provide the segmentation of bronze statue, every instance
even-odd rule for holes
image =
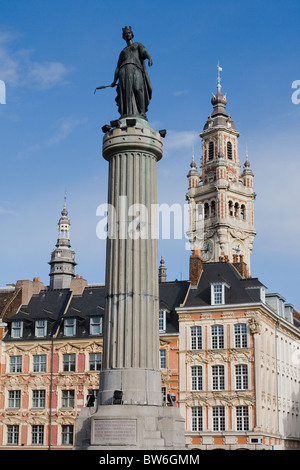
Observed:
[[[152,94],[152,87],[144,60],[148,59],[149,66],[152,66],[152,60],[149,53],[143,44],[131,41],[134,36],[130,25],[123,28],[123,39],[127,41],[127,46],[121,51],[115,73],[113,83],[109,86],[113,87],[117,85],[117,94],[116,101],[121,117],[136,116],[140,116],[147,120],[146,114]],[[101,89],[107,87],[98,87],[95,89]]]

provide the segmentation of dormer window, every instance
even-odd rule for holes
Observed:
[[[14,320],[16,321],[12,321],[11,326],[11,337],[14,338],[22,338],[23,334],[23,321],[19,320]]]
[[[162,309],[160,310],[159,311],[159,332],[161,333],[166,331],[166,310]]]
[[[74,318],[66,318],[64,321],[64,335],[67,336],[75,336],[76,332],[76,319]]]
[[[224,282],[217,282],[215,283],[211,283],[211,305],[221,305],[225,304],[225,287],[229,288],[229,286]]]
[[[102,333],[102,317],[98,316],[94,317],[91,317],[90,320],[90,335],[101,335]]]
[[[45,319],[40,319],[35,321],[35,336],[38,337],[45,337],[47,333],[47,323]]]

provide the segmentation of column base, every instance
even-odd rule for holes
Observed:
[[[130,404],[135,405],[162,405],[161,380],[161,375],[160,371],[145,369],[126,368],[122,369],[112,369],[102,370],[100,373],[100,379],[99,402],[100,405],[113,405],[113,395],[115,390],[121,390],[123,393],[123,404],[126,405]]]
[[[93,408],[83,408],[79,416],[76,420],[75,429],[75,443],[74,450],[141,450],[145,449],[170,450],[180,450],[185,449],[185,422],[180,413],[179,408],[171,406],[115,405],[104,405],[98,407],[97,411]]]

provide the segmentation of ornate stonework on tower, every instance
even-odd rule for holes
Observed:
[[[56,247],[51,254],[50,266],[50,289],[57,289],[70,288],[71,282],[75,275],[74,273],[74,269],[77,263],[75,261],[75,252],[71,249],[70,238],[70,220],[68,217],[68,212],[66,208],[66,199],[65,197],[64,206],[58,224],[59,228],[58,233],[58,237]]]
[[[213,111],[205,124],[201,135],[203,152],[201,162],[201,170],[199,174],[193,157],[191,168],[188,174],[189,186],[187,196],[190,206],[190,224],[188,234],[192,243],[200,239],[200,246],[194,245],[195,249],[199,248],[200,256],[204,262],[228,261],[232,263],[246,263],[246,276],[250,276],[250,258],[254,237],[256,233],[254,227],[254,208],[253,175],[247,155],[242,174],[238,150],[238,139],[239,135],[233,121],[226,111],[227,97],[221,93],[220,76],[218,76],[217,92],[212,99]],[[204,233],[197,233],[199,220],[202,231],[204,227]]]

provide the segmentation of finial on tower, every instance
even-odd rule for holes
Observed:
[[[221,89],[221,79],[220,72],[222,71],[222,67],[219,65],[219,61],[217,65],[218,75],[217,79],[218,85],[217,84],[218,89]]]

